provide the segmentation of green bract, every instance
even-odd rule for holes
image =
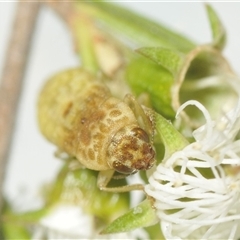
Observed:
[[[214,47],[218,49],[221,50],[224,48],[226,41],[226,33],[224,28],[221,22],[213,8],[209,5],[207,3],[206,8],[209,20],[211,27],[213,40],[212,41],[213,48]]]
[[[112,222],[106,229],[102,231],[102,234],[107,234],[111,233],[124,232],[130,231],[140,227],[146,227],[154,224],[158,221],[155,215],[155,211],[153,209],[151,205],[151,201],[145,200],[137,206],[130,210],[130,212],[129,212]]]

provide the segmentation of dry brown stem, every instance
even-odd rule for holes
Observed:
[[[29,46],[34,28],[34,24],[37,17],[39,6],[39,2],[25,2],[19,1],[17,5],[16,13],[13,27],[6,54],[5,63],[2,74],[1,78],[0,93],[0,188],[1,192],[0,199],[0,211],[2,208],[3,202],[2,195],[2,191],[7,161],[9,153],[12,135],[16,118],[16,112],[18,104],[21,91],[22,82],[28,54],[29,50]]]

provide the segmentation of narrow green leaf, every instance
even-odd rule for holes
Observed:
[[[30,227],[37,223],[41,217],[43,217],[47,213],[46,209],[36,210],[37,211],[32,211],[21,213],[17,213],[13,212],[9,205],[5,205],[4,210],[2,216],[1,215],[2,219],[0,227],[1,234],[4,236],[4,239],[31,239],[31,236],[29,231],[29,227]]]
[[[29,231],[28,231],[24,225],[20,225],[15,223],[11,223],[9,222],[5,224],[4,223],[3,229],[4,239],[12,239],[10,240],[17,239],[15,240],[24,239],[31,239],[31,235]]]
[[[172,122],[168,121],[160,115],[156,113],[156,125],[157,137],[160,137],[165,147],[165,154],[164,159],[166,159],[172,155],[173,153],[182,149],[189,144],[187,140],[183,137],[183,135],[178,132],[171,123]]]
[[[226,41],[226,33],[224,28],[218,16],[212,7],[208,4],[206,4],[206,8],[208,16],[209,21],[211,26],[213,40],[212,45],[216,48],[220,50],[221,50],[224,48]]]
[[[137,206],[132,209],[127,213],[118,218],[114,221],[105,229],[100,233],[103,234],[107,234],[114,233],[131,231],[137,228],[145,227],[150,226],[155,224],[158,220],[156,216],[155,211],[152,207],[152,202],[151,204],[150,200],[146,199],[141,203]]]
[[[76,49],[78,53],[80,56],[81,64],[84,68],[90,72],[95,73],[96,73],[100,70],[97,60],[94,47],[92,31],[92,27],[91,22],[87,21],[84,17],[74,17],[71,22],[72,24],[72,28],[74,33]]]
[[[174,75],[176,75],[178,72],[183,63],[185,55],[177,50],[159,47],[145,47],[137,50],[137,52],[148,58],[153,61],[162,66],[172,73]]]
[[[185,37],[180,34],[175,32],[164,26],[149,19],[139,15],[129,10],[112,3],[100,1],[92,1],[87,3],[91,8],[91,4],[95,11],[87,9],[85,2],[83,5],[82,1],[78,1],[78,5],[75,6],[80,8],[78,9],[83,9],[94,16],[98,21],[101,20],[105,27],[111,31],[117,33],[116,35],[127,37],[131,42],[137,46],[160,46],[172,48],[177,49],[184,52],[188,52],[195,47],[194,43]]]

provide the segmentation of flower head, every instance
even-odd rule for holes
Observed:
[[[180,151],[175,152],[172,156],[159,164],[156,170],[149,179],[149,183],[145,188],[146,193],[155,199],[155,206],[157,215],[161,222],[161,226],[164,236],[168,239],[233,239],[240,236],[240,206],[239,202],[240,194],[240,172],[237,167],[240,165],[240,141],[235,139],[240,127],[240,100],[235,108],[216,121],[212,120],[208,112],[203,105],[196,101],[188,101],[180,107],[178,113],[184,109],[187,105],[196,105],[203,113],[207,123],[193,132],[194,142],[190,144]]]

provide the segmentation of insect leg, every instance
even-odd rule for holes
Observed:
[[[105,171],[100,171],[98,176],[97,183],[98,186],[100,190],[106,191],[109,192],[127,192],[135,190],[143,190],[144,188],[145,187],[141,184],[138,184],[128,185],[116,187],[107,187],[108,182],[109,183],[113,176],[114,172],[114,170],[107,170]]]
[[[145,130],[149,135],[150,136],[152,136],[153,132],[153,128],[152,124],[150,120],[150,116],[147,115],[145,111],[144,111],[142,107],[138,102],[133,95],[129,94],[126,94],[125,98],[124,96],[124,102],[130,107],[134,114],[141,128]]]

